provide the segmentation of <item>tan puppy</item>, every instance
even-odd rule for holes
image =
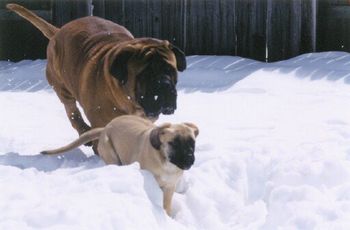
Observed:
[[[175,113],[177,96],[175,85],[177,81],[177,71],[183,71],[186,67],[186,60],[183,52],[165,40],[160,40],[152,38],[136,38],[124,27],[107,20],[91,16],[74,20],[66,24],[61,29],[53,26],[22,6],[15,4],[7,4],[7,8],[15,12],[32,23],[36,27],[50,40],[47,49],[47,67],[46,71],[47,79],[64,105],[68,117],[73,127],[81,134],[90,129],[89,125],[85,123],[77,106],[76,101],[80,104],[92,127],[103,127],[114,118],[121,115],[134,114],[141,116],[146,116],[152,120],[157,119],[160,113],[167,114]]]
[[[194,124],[190,123],[174,124],[166,123],[160,126],[155,125],[150,121],[136,116],[128,115],[115,118],[104,128],[99,128],[93,129],[85,133],[78,139],[66,146],[53,150],[43,151],[42,154],[55,154],[64,152],[72,149],[92,140],[99,139],[98,150],[101,158],[108,164],[127,165],[135,162],[139,162],[141,168],[150,171],[154,176],[163,192],[163,207],[170,216],[171,209],[171,201],[177,183],[185,170],[189,169],[194,162],[195,139],[199,132],[198,128]]]

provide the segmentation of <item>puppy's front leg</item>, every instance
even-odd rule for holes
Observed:
[[[166,211],[169,216],[171,215],[172,206],[171,204],[173,195],[175,190],[175,186],[170,186],[168,187],[164,187],[162,188],[163,194],[163,207]]]

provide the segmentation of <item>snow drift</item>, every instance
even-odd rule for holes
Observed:
[[[156,123],[189,121],[196,123],[201,130],[197,140],[195,165],[187,172],[179,185],[173,201],[173,217],[168,217],[162,208],[162,194],[151,174],[139,169],[138,163],[128,166],[106,166],[89,148],[83,147],[57,157],[42,156],[38,154],[41,150],[63,145],[76,137],[76,133],[70,126],[61,103],[45,81],[45,61],[0,62],[0,188],[0,229],[228,229],[350,229],[350,54],[341,52],[309,53],[286,61],[267,64],[239,57],[217,56],[188,56],[188,69],[179,76],[178,110],[171,116],[162,116]]]

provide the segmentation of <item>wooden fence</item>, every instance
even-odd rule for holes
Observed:
[[[0,59],[19,60],[25,58],[44,58],[46,42],[42,35],[27,23],[4,9],[7,2],[18,2],[31,9],[55,25],[60,26],[76,18],[86,16],[91,14],[108,19],[125,26],[137,37],[154,37],[168,40],[183,49],[187,55],[201,54],[218,55],[235,55],[269,62],[286,59],[303,53],[330,50],[339,50],[350,51],[350,38],[348,34],[350,27],[350,5],[348,0],[35,0],[7,1],[1,0],[0,5]],[[9,26],[16,22],[16,27]],[[24,50],[18,47],[26,46]],[[18,35],[22,39],[17,39]]]
[[[154,36],[171,41],[183,49],[188,55],[197,54],[238,55],[264,61],[274,61],[291,57],[301,53],[315,51],[316,43],[316,0],[178,0],[174,1],[148,0],[128,0],[106,1],[94,0],[93,4],[97,7],[93,10],[95,15],[106,18],[124,25],[137,36]]]

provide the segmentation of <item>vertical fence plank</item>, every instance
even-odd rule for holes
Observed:
[[[302,0],[301,17],[301,42],[300,46],[301,50],[300,51],[301,53],[314,52],[316,51],[316,30],[317,22],[316,24],[317,18],[317,0]]]
[[[160,29],[159,34],[159,38],[169,40],[169,41],[183,50],[185,50],[185,42],[186,38],[185,27],[185,0],[170,1],[166,1],[156,0],[156,1],[161,3],[159,9],[160,11],[155,14],[153,20],[156,22],[152,25],[155,27],[159,27]],[[158,29],[154,29],[155,32]]]
[[[350,52],[350,3],[345,0],[321,0],[318,4],[318,14],[317,39],[318,37],[317,46],[318,51],[328,51],[332,50],[341,51],[345,51]]]
[[[202,3],[196,0],[186,0],[186,50],[186,54],[194,54],[195,52],[198,54],[206,54],[206,51],[199,52],[197,51],[203,50],[203,44],[205,43],[206,37],[204,37],[206,32],[205,30],[209,29],[208,20],[205,16],[205,7],[204,7],[207,2],[206,0],[203,0]],[[204,26],[199,26],[202,24]]]
[[[235,1],[215,0],[186,0],[186,54],[208,54],[212,53],[229,54],[234,55],[236,46],[235,37],[235,28],[234,11]],[[224,36],[222,36],[222,31],[225,31]]]
[[[148,19],[149,21],[147,9],[148,4],[148,0],[125,0],[124,3],[125,21],[125,25],[131,32],[135,37],[145,37],[149,36],[148,31]]]
[[[297,55],[300,53],[301,27],[301,0],[282,0],[278,1],[268,0],[267,13],[267,35],[268,61],[275,61],[292,57]]]
[[[171,42],[175,45],[183,49],[185,47],[184,43],[185,39],[184,28],[185,1],[183,0],[170,1],[156,0],[94,0],[93,3],[95,7],[94,12],[94,16],[102,16],[108,19],[126,27],[136,37],[152,37],[169,40]]]
[[[215,37],[214,39],[218,41],[216,51],[218,53],[228,55],[237,55],[237,42],[236,33],[237,21],[235,13],[236,5],[236,1],[219,0],[220,8],[219,15],[215,15],[220,19],[217,23],[220,27],[218,29],[215,33]]]
[[[265,61],[266,57],[266,15],[267,0],[236,0],[236,12],[237,24],[236,28],[237,36],[237,55],[239,56],[253,58],[261,61]]]
[[[329,0],[318,0],[317,7],[317,50],[320,51],[324,51],[328,49],[328,45],[326,37],[325,32],[327,32],[328,25],[329,11],[329,10],[331,3]]]
[[[57,0],[53,1],[53,22],[55,25],[60,27],[68,22],[73,20],[74,19],[82,17],[91,15],[91,7],[90,9],[91,0],[81,0],[77,1],[65,0]]]
[[[106,6],[105,2],[107,1],[104,0],[92,0],[93,10],[93,15],[96,16],[103,18],[106,18],[106,13],[105,15],[106,10]]]

